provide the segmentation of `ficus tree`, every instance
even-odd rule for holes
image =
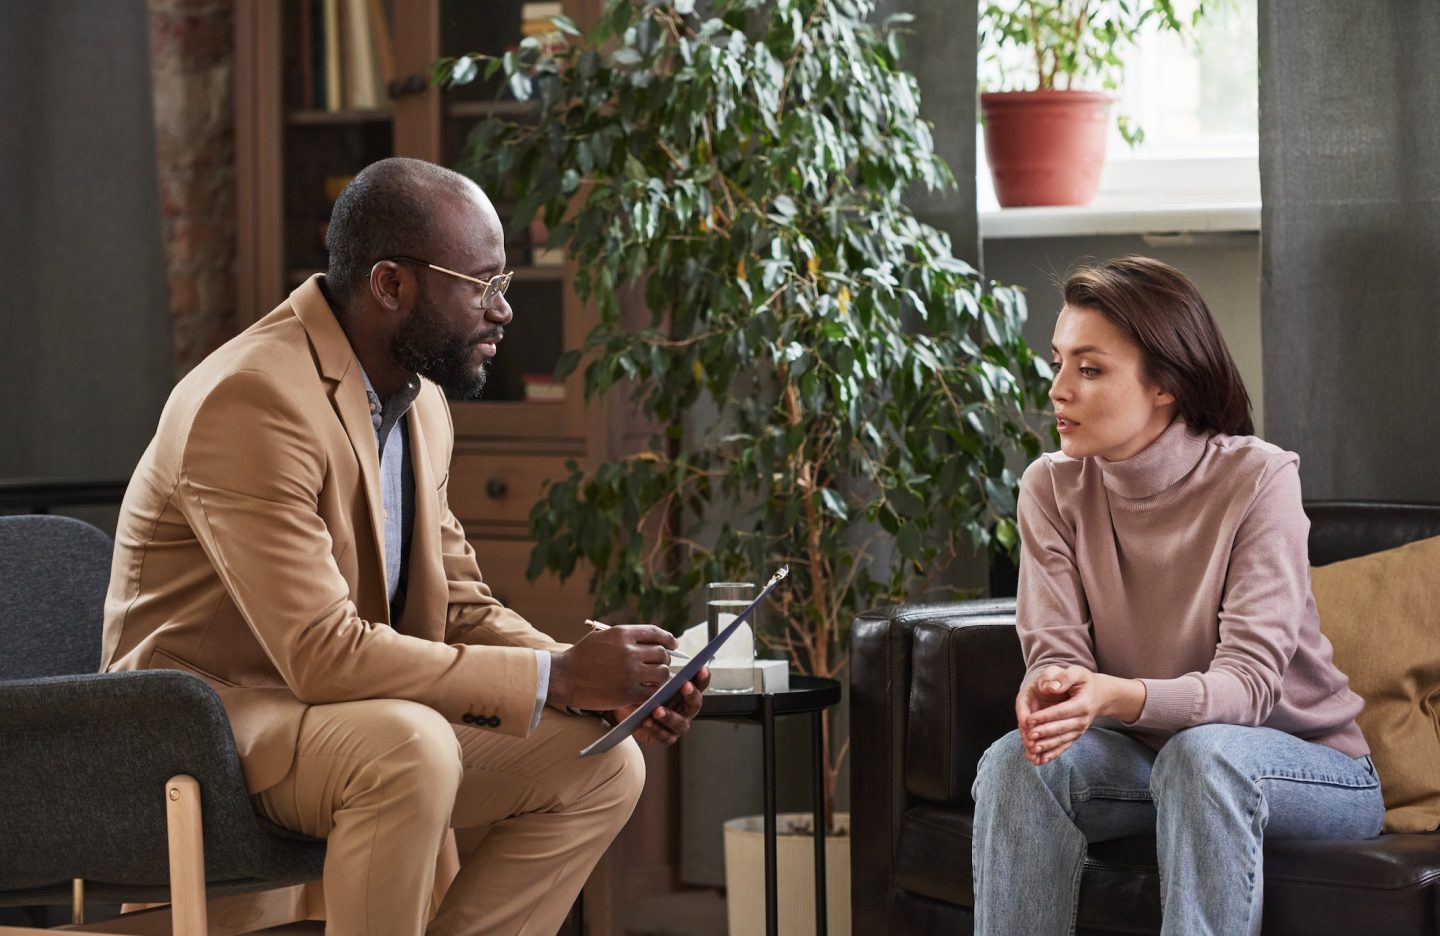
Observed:
[[[770,639],[802,672],[833,677],[845,668],[848,624],[857,611],[942,586],[953,559],[1016,546],[1014,454],[1035,457],[1041,445],[1023,415],[1041,403],[1050,368],[1022,340],[1023,299],[1012,290],[982,283],[975,270],[954,257],[947,235],[917,220],[902,198],[912,186],[940,187],[953,182],[919,113],[917,83],[900,65],[904,15],[872,24],[872,0],[708,0],[701,16],[692,0],[614,0],[587,34],[559,17],[564,46],[530,40],[501,57],[474,55],[437,62],[438,83],[493,79],[535,106],[522,117],[491,116],[474,127],[460,167],[493,195],[516,200],[510,224],[522,229],[543,213],[551,247],[565,248],[577,264],[576,290],[597,309],[597,322],[582,345],[563,355],[558,376],[583,366],[586,398],[623,392],[654,429],[649,446],[553,484],[531,513],[532,576],[548,569],[566,577],[587,564],[597,608],[683,626],[707,580],[763,579],[782,562],[792,571],[766,613]],[[831,800],[846,745],[827,740]],[[629,290],[643,306],[636,322],[619,297]]]

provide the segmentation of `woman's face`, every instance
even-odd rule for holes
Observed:
[[[1140,349],[1097,311],[1067,305],[1058,316],[1052,343],[1052,360],[1056,373],[1050,393],[1064,454],[1074,458],[1097,456],[1114,461],[1126,459],[1144,450],[1168,427],[1177,409],[1174,396],[1144,383],[1142,376],[1142,355]]]

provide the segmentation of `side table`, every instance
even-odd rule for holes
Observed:
[[[786,715],[810,714],[812,738],[816,916],[816,936],[826,935],[826,898],[824,796],[825,753],[823,749],[822,712],[841,699],[841,687],[837,680],[793,674],[789,675],[790,689],[779,693],[708,693],[696,718],[757,723],[762,725],[766,910],[766,936],[778,936],[778,926],[776,838],[777,834],[775,718]]]

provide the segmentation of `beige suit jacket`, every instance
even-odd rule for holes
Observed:
[[[407,416],[415,487],[415,513],[403,616],[391,622],[385,588],[379,461],[361,368],[315,277],[259,322],[209,356],[175,387],[129,485],[122,507],[105,613],[102,671],[171,668],[194,672],[217,690],[228,712],[250,791],[258,793],[285,778],[293,760],[301,718],[308,705],[374,698],[404,698],[431,706],[453,722],[474,714],[476,727],[524,737],[529,731],[539,678],[533,649],[563,649],[493,598],[446,497],[454,432],[447,403],[438,387],[427,381]]]

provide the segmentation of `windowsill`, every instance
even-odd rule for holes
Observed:
[[[1120,235],[1164,235],[1206,232],[1258,232],[1260,228],[1260,202],[1255,200],[1189,202],[1126,204],[1118,200],[1098,201],[1086,206],[1005,208],[979,212],[979,224],[981,240],[1020,238]]]
[[[996,203],[982,152],[976,172],[981,240],[996,239],[1122,235],[1181,237],[1188,234],[1228,232],[1254,233],[1260,230],[1261,208],[1257,152],[1187,157],[1123,156],[1107,160],[1101,172],[1099,191],[1092,203],[1084,206],[1001,208]]]

